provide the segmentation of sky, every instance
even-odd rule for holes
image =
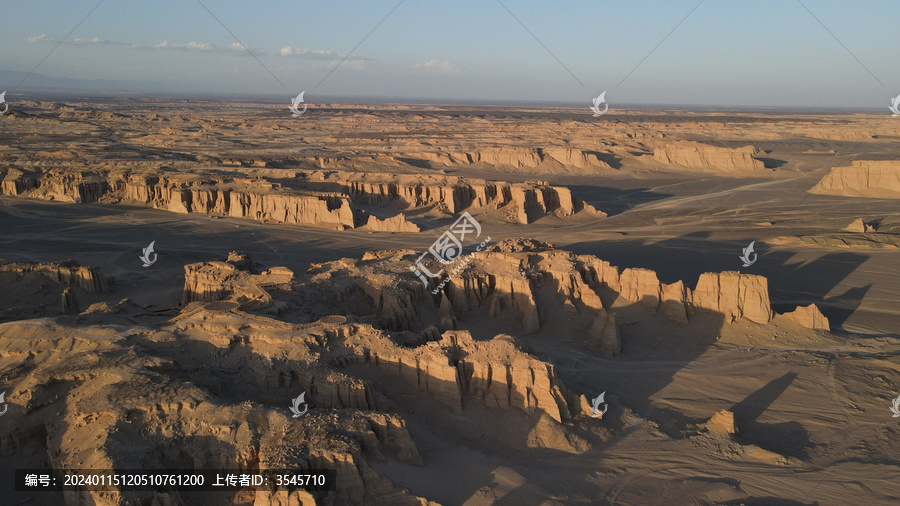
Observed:
[[[900,92],[900,65],[898,61],[900,5],[896,0],[752,0],[645,0],[611,1],[464,0],[444,1],[417,0],[323,1],[314,2],[211,0],[104,0],[80,0],[63,1],[17,0],[2,3],[4,27],[0,35],[0,92],[8,90],[10,98],[50,81],[76,87],[88,85],[71,79],[100,81],[111,88],[218,94],[293,96],[304,90],[308,103],[318,98],[488,101],[589,102],[603,90],[612,108],[617,104],[850,108],[886,108]]]

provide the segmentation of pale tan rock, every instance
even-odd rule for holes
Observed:
[[[718,312],[724,314],[728,322],[738,318],[746,318],[757,323],[764,324],[769,322],[773,316],[769,301],[768,286],[766,277],[731,271],[719,273],[705,273],[700,276],[697,287],[693,290],[692,299],[693,306],[698,309],[704,309]]]
[[[58,283],[79,288],[89,293],[99,293],[108,291],[108,287],[100,269],[95,267],[81,266],[76,262],[69,260],[60,262],[38,263],[13,263],[0,265],[0,271],[22,273],[37,272]]]
[[[875,226],[869,223],[866,223],[862,218],[858,218],[849,225],[843,231],[858,233],[868,233],[875,232],[876,230]]]
[[[761,171],[766,170],[763,162],[754,158],[760,151],[752,146],[746,146],[734,149],[724,148],[698,143],[681,142],[668,144],[654,150],[653,158],[656,162],[666,165],[676,165],[688,168],[733,172]]]
[[[856,160],[848,167],[835,167],[825,176],[809,191],[810,193],[859,197],[900,199],[900,161],[878,161]]]
[[[830,325],[828,320],[821,312],[815,304],[811,304],[807,306],[799,307],[792,312],[784,313],[783,316],[796,322],[805,327],[816,330],[830,330]]]
[[[656,272],[648,269],[638,268],[628,268],[623,271],[619,277],[620,289],[620,294],[625,300],[637,302],[641,301],[646,302],[654,307],[658,305],[660,298],[661,287]]]
[[[722,410],[714,415],[704,426],[709,432],[718,434],[729,435],[733,435],[738,432],[733,413],[727,410]]]
[[[392,232],[419,232],[420,228],[414,223],[407,221],[406,216],[402,213],[383,220],[370,215],[367,223],[366,228],[373,231]]]

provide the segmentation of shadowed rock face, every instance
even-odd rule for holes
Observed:
[[[900,198],[900,161],[878,161],[856,160],[848,167],[835,167],[810,190],[810,193],[858,197],[883,198]]]
[[[95,267],[80,266],[77,262],[68,260],[59,262],[41,263],[13,263],[0,265],[0,271],[22,274],[33,272],[39,273],[56,282],[73,287],[78,287],[89,293],[100,293],[108,290],[105,279],[99,269]]]

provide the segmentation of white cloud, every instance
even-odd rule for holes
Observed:
[[[296,48],[289,46],[280,49],[279,56],[300,57],[314,59],[338,59],[344,56],[331,51],[323,50],[315,50]]]
[[[92,38],[76,38],[62,42],[66,44],[77,45],[104,44],[117,45],[126,45],[124,43],[114,39],[105,39],[97,37]],[[47,34],[42,34],[40,35],[27,37],[26,42],[49,42],[57,43],[61,42],[57,39],[47,36]]]
[[[441,61],[437,59],[433,59],[429,61],[421,64],[417,64],[413,67],[423,72],[427,72],[445,74],[455,74],[461,72],[460,68],[454,64],[448,61]]]
[[[131,44],[132,49],[151,50],[168,50],[217,54],[248,55],[247,51],[242,44],[235,42],[226,47],[222,47],[208,42],[191,41],[186,43],[171,43],[167,40],[160,43],[151,45]],[[253,54],[259,56],[266,55],[269,53],[264,49],[256,48],[251,50]]]
[[[241,43],[233,42],[229,46],[221,47],[209,42],[192,41],[185,43],[171,43],[167,40],[157,44],[131,44],[112,39],[105,39],[97,37],[91,38],[79,38],[63,41],[63,43],[73,45],[129,45],[132,49],[149,50],[166,50],[183,51],[216,54],[248,55],[247,51]],[[38,42],[44,42],[59,43],[60,41],[45,34],[27,37],[26,41],[31,43]],[[269,54],[265,49],[251,49],[254,55],[260,56]]]

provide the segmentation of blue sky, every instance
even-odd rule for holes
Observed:
[[[900,67],[898,61],[900,5],[895,1],[802,0],[840,43],[796,0],[706,0],[647,58],[648,53],[696,6],[699,0],[561,1],[502,0],[404,1],[324,82],[320,81],[396,5],[398,1],[260,2],[202,0],[229,30],[224,29],[196,0],[106,0],[35,71],[49,77],[136,81],[128,86],[177,91],[294,95],[305,89],[307,101],[315,102],[317,97],[385,97],[478,100],[527,100],[557,102],[585,102],[606,89],[608,102],[631,104],[838,107],[885,107],[900,91]],[[4,2],[4,28],[0,36],[0,70],[28,72],[97,4],[96,0],[44,1]],[[228,30],[249,46],[274,76],[236,44]],[[15,82],[0,82],[11,94],[28,90],[29,79],[16,91]],[[622,79],[646,57],[623,83]]]

